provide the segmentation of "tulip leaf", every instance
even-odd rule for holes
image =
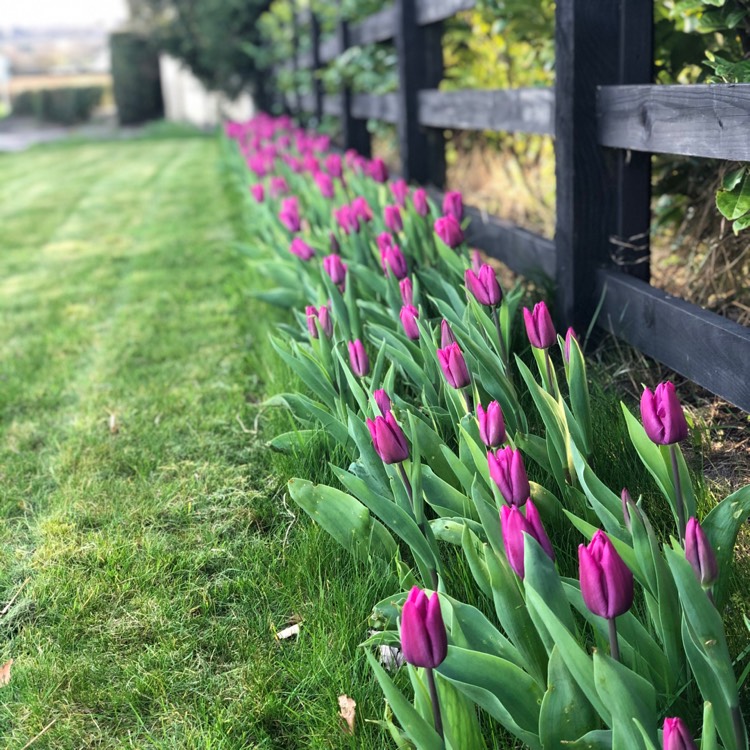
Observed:
[[[483,593],[490,599],[492,598],[492,587],[489,573],[486,561],[484,549],[489,549],[488,545],[484,545],[469,528],[465,525],[463,532],[461,541],[465,556],[475,581]],[[490,549],[488,554],[494,554]]]
[[[293,500],[317,523],[344,547],[358,558],[367,560],[371,555],[389,561],[396,556],[396,543],[383,525],[372,517],[366,507],[351,495],[325,485],[316,485],[303,479],[291,479],[288,484],[288,489]]]
[[[553,471],[547,451],[547,445],[545,440],[537,435],[527,434],[516,434],[514,438],[517,448],[521,449],[523,453],[531,457],[540,467],[544,471],[548,474],[552,475]]]
[[[583,444],[582,448],[584,455],[590,456],[593,450],[593,436],[591,420],[591,410],[585,360],[579,344],[575,337],[571,337],[569,352],[570,356],[567,373],[571,406],[573,414],[582,431]]]
[[[300,293],[298,289],[290,289],[282,287],[278,287],[270,290],[256,291],[249,292],[249,296],[255,299],[285,310],[294,309],[300,307],[303,302]]]
[[[270,335],[269,339],[273,348],[277,353],[313,392],[319,398],[331,407],[336,402],[336,394],[328,376],[321,371],[320,363],[313,359],[309,355],[305,355],[295,342],[290,342],[291,351],[276,337]]]
[[[706,700],[704,704],[703,721],[700,750],[717,750],[717,740],[714,713],[712,703]]]
[[[437,669],[438,673],[451,683],[531,748],[541,750],[538,734],[539,708],[543,695],[538,683],[526,672],[511,662],[486,653],[449,646],[447,657]]]
[[[263,402],[265,407],[281,406],[290,410],[298,420],[312,421],[320,423],[329,433],[337,443],[349,452],[354,448],[346,427],[340,420],[331,414],[323,404],[314,401],[302,394],[285,393],[277,395]]]
[[[294,430],[280,434],[275,437],[267,443],[268,447],[277,452],[287,454],[293,454],[306,448],[316,437],[322,434],[320,430],[304,429],[302,430]]]
[[[443,750],[444,746],[442,741],[434,728],[423,719],[414,707],[397,688],[389,676],[372,653],[367,649],[366,655],[387,700],[407,737],[421,750]]]
[[[472,488],[472,497],[483,527],[485,536],[496,555],[504,555],[504,547],[501,532],[498,510],[494,503],[490,501],[487,492],[477,477]]]
[[[435,674],[441,709],[447,750],[487,750],[487,746],[483,737],[479,721],[476,705],[466,694],[437,672]]]
[[[438,507],[449,510],[451,516],[463,516],[474,520],[478,520],[476,509],[471,499],[467,496],[436,475],[427,465],[422,468],[422,480],[426,500],[434,508]]]
[[[572,742],[566,742],[564,746],[564,750],[612,750],[612,734],[611,730],[594,730]]]

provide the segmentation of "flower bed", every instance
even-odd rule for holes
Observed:
[[[227,159],[247,199],[248,220],[258,244],[243,249],[268,287],[259,297],[295,311],[296,325],[284,326],[271,338],[275,349],[307,386],[307,392],[279,394],[269,403],[291,410],[300,428],[275,439],[276,448],[301,448],[323,431],[342,458],[333,468],[339,488],[294,478],[288,487],[293,500],[352,554],[398,573],[401,591],[374,606],[381,629],[363,645],[392,711],[384,720],[393,736],[423,748],[485,748],[477,707],[530,748],[697,748],[739,749],[748,747],[737,682],[721,618],[736,535],[750,512],[750,486],[728,496],[699,521],[693,480],[679,448],[689,429],[671,382],[643,389],[640,421],[623,405],[629,440],[660,492],[674,526],[655,529],[635,488],[608,487],[594,470],[597,442],[584,358],[574,330],[558,336],[544,301],[521,311],[524,288],[501,289],[493,270],[464,244],[462,196],[449,192],[439,208],[423,190],[389,178],[383,161],[329,151],[329,138],[297,129],[287,120],[261,116],[247,123],[227,125],[227,135],[238,145]],[[474,581],[473,597],[487,603],[492,616],[456,597],[448,582],[459,549]],[[377,658],[375,646],[401,647],[413,691],[407,699]],[[543,482],[530,481],[526,463]]]

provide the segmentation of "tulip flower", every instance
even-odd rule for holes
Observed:
[[[679,400],[672,382],[659,383],[653,393],[650,389],[645,388],[641,398],[640,407],[643,425],[649,438],[655,443],[661,445],[670,445],[684,440],[688,434],[688,427]]]
[[[275,176],[271,178],[270,185],[270,192],[272,196],[277,197],[290,191],[286,179],[282,176]]]
[[[325,160],[325,168],[329,175],[334,178],[341,178],[343,173],[342,166],[342,158],[337,154],[329,154]]]
[[[348,343],[350,365],[353,373],[358,377],[363,377],[369,374],[370,368],[369,358],[360,339]]]
[[[410,278],[406,277],[399,282],[399,286],[403,305],[413,305],[413,286]]]
[[[405,333],[408,338],[412,340],[418,340],[420,336],[420,332],[417,322],[419,315],[417,308],[412,305],[404,305],[400,312],[400,319]]]
[[[642,518],[640,510],[633,500],[627,488],[623,488],[621,492],[621,498],[624,522],[628,530],[632,532],[632,522],[631,513],[639,518]]]
[[[360,222],[363,223],[372,221],[373,217],[373,212],[366,199],[366,198],[359,196],[352,201],[351,206],[352,215]]]
[[[390,190],[399,206],[404,207],[405,205],[406,199],[409,193],[409,187],[405,180],[400,179],[390,184]]]
[[[299,211],[299,205],[297,197],[293,196],[283,200],[279,214],[279,218],[281,222],[290,232],[295,233],[299,231],[301,227],[301,221]]]
[[[691,517],[687,523],[685,537],[685,554],[703,588],[708,590],[714,584],[718,576],[718,563],[713,549],[703,529],[695,517]]]
[[[533,312],[524,307],[523,314],[527,335],[532,346],[538,349],[547,349],[555,343],[556,339],[556,332],[549,311],[545,302],[541,301],[534,306]]]
[[[324,172],[317,172],[314,176],[314,180],[324,198],[329,199],[333,198],[335,193],[333,181],[332,177],[328,174]]]
[[[583,600],[591,612],[608,620],[612,658],[619,660],[619,649],[615,624],[615,618],[629,610],[633,602],[634,591],[633,574],[616,551],[613,544],[604,532],[599,530],[594,535],[588,546],[581,544],[578,549],[580,583]]]
[[[454,249],[464,242],[464,235],[459,223],[451,214],[437,219],[434,224],[435,231],[440,239],[450,248]]]
[[[387,229],[393,233],[397,233],[403,230],[403,222],[399,207],[396,205],[386,205],[384,208],[384,222]]]
[[[382,259],[388,249],[392,248],[394,245],[394,241],[392,235],[387,232],[382,232],[376,236],[376,243],[381,255],[381,263],[385,271],[385,267]]]
[[[536,540],[550,559],[554,561],[555,557],[551,543],[545,531],[537,510],[530,498],[525,505],[526,516],[524,516],[518,507],[506,505],[502,507],[500,516],[503,542],[508,562],[519,577],[523,579],[525,574],[524,557],[524,533],[528,534]]]
[[[478,250],[472,250],[470,254],[471,267],[473,271],[477,274],[479,274],[482,264],[481,260],[481,256]]]
[[[412,195],[412,203],[417,214],[425,218],[429,212],[429,208],[426,191],[422,188],[417,188]]]
[[[386,165],[382,159],[376,158],[371,161],[368,166],[368,171],[369,175],[374,181],[382,184],[386,182],[388,178],[388,170]]]
[[[530,486],[522,455],[519,451],[508,446],[495,452],[489,451],[487,455],[490,476],[498,488],[503,498],[507,504],[519,507],[523,506],[529,498],[531,493]]]
[[[465,360],[462,351],[457,343],[452,343],[448,347],[436,350],[439,363],[446,380],[451,387],[457,389],[461,389],[470,385],[471,380]]]
[[[504,420],[500,404],[496,401],[491,401],[486,411],[485,411],[480,402],[477,406],[477,416],[480,436],[485,446],[497,448],[503,444],[506,437]]]
[[[407,276],[408,270],[405,257],[400,249],[396,244],[385,251],[382,257],[382,262],[386,276],[390,271],[397,279],[402,280]]]
[[[445,349],[457,341],[450,325],[447,320],[443,319],[441,322],[441,348]]]
[[[342,261],[341,256],[334,254],[330,254],[323,259],[323,266],[325,271],[328,275],[333,283],[341,288],[344,287],[347,270],[347,265]]]
[[[329,240],[331,252],[333,254],[338,254],[340,251],[340,244],[336,236],[333,232],[329,232]]]
[[[480,304],[488,306],[496,306],[500,304],[502,300],[502,293],[493,268],[487,264],[483,264],[478,275],[471,269],[465,270],[465,283],[467,288]]]
[[[378,389],[373,392],[374,399],[380,411],[383,416],[387,415],[391,410],[391,401],[388,395],[384,389]]]
[[[259,183],[250,186],[250,191],[254,199],[257,203],[261,203],[264,201],[265,193],[264,186]]]
[[[457,191],[448,191],[444,197],[442,207],[444,216],[452,216],[460,223],[463,217],[463,207],[462,194]]]
[[[697,746],[692,737],[684,721],[678,717],[673,717],[664,719],[663,730],[663,750],[698,750]]]
[[[299,237],[295,237],[291,242],[290,247],[290,252],[300,258],[301,260],[306,261],[310,260],[315,254],[315,250]]]
[[[367,418],[367,426],[371,436],[375,450],[385,464],[394,464],[404,462],[409,456],[409,447],[405,434],[396,421],[390,409],[382,416],[378,416],[373,420]]]
[[[348,235],[352,233],[358,233],[360,229],[360,225],[357,216],[353,213],[352,209],[349,205],[345,205],[333,211],[334,218],[341,229]]]
[[[575,330],[571,327],[569,327],[566,333],[564,351],[565,361],[568,362],[570,361],[570,351],[573,338],[578,344],[579,340]]]
[[[333,332],[333,322],[330,314],[330,310],[325,304],[318,309],[313,306],[307,306],[306,310],[307,324],[309,332],[312,338],[318,339],[318,325],[326,337],[330,338]]]

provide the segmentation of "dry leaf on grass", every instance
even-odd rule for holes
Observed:
[[[0,667],[0,687],[7,685],[10,681],[11,677],[11,668],[13,661],[15,660],[11,659],[1,666]]]
[[[119,425],[117,421],[116,413],[110,413],[108,419],[108,424],[109,430],[111,434],[117,434],[119,431]]]
[[[343,728],[344,732],[348,734],[354,734],[355,725],[356,701],[345,694],[338,696],[338,701],[340,709],[339,715],[343,720],[344,725]]]

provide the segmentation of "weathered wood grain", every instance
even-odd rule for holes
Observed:
[[[387,41],[393,38],[395,34],[395,10],[393,6],[389,6],[350,26],[350,46],[361,46],[374,43]]]
[[[416,0],[416,17],[418,25],[426,25],[445,20],[453,16],[459,12],[472,9],[477,6],[476,0]]]
[[[396,123],[398,119],[398,100],[395,93],[382,95],[362,94],[355,94],[352,98],[352,105],[351,109],[353,117],[364,120],[369,119],[374,119],[392,123]]]

